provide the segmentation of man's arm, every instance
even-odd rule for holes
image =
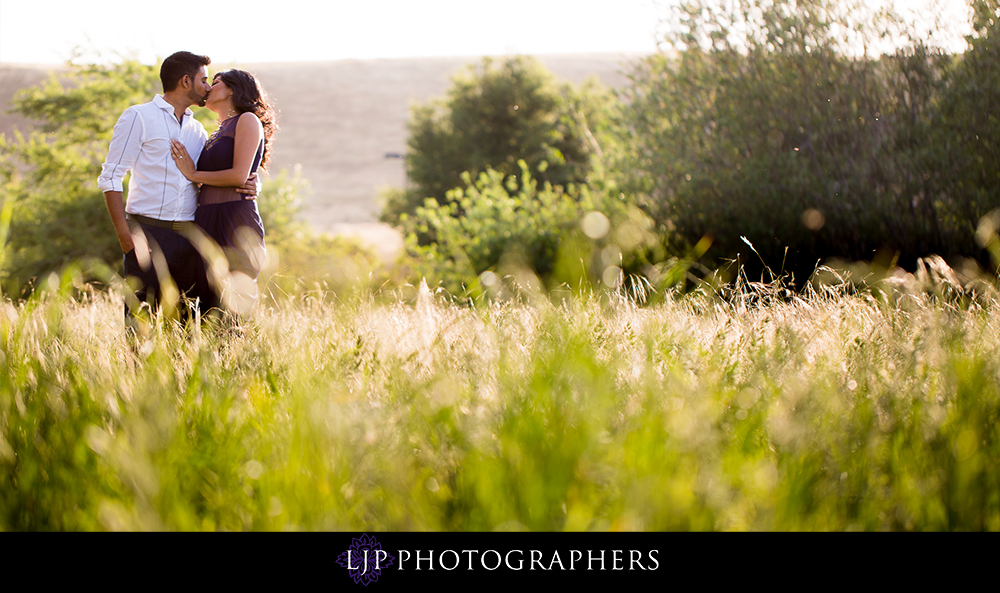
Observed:
[[[106,159],[102,166],[102,172],[98,179],[99,189],[103,192],[115,191],[119,193],[123,191],[123,180],[125,175],[134,165],[141,150],[143,131],[143,123],[139,115],[139,111],[133,107],[126,110],[120,117],[115,126]]]
[[[122,114],[115,126],[107,157],[102,167],[102,172],[98,179],[99,188],[104,192],[107,209],[111,217],[123,253],[129,253],[134,247],[134,243],[128,228],[123,200],[123,179],[127,171],[133,167],[141,149],[141,140],[143,133],[143,126],[137,110],[131,107]]]
[[[111,217],[122,251],[127,254],[134,249],[134,243],[128,227],[123,200],[123,193],[119,191],[104,191],[107,208]]]

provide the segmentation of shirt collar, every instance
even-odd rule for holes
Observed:
[[[172,115],[174,111],[174,107],[165,100],[162,95],[158,94],[154,96],[153,103],[161,109],[167,111]],[[189,108],[185,108],[185,115],[188,116],[193,117],[193,111]]]

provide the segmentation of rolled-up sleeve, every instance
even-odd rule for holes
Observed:
[[[106,159],[102,166],[102,172],[98,179],[98,186],[102,192],[115,191],[123,191],[123,179],[126,173],[133,167],[141,149],[142,141],[143,123],[138,110],[133,107],[126,110],[116,123]]]

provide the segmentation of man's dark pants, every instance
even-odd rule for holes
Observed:
[[[179,233],[169,228],[162,228],[140,223],[130,217],[128,224],[134,234],[140,227],[151,249],[156,245],[163,254],[171,277],[182,297],[193,298],[198,297],[199,279],[202,274],[202,261],[200,255],[190,241]],[[125,277],[136,277],[141,284],[135,293],[136,299],[141,303],[152,297],[154,307],[159,304],[162,294],[159,278],[153,262],[153,254],[150,252],[149,265],[146,270],[141,267],[134,249],[123,256]],[[126,326],[132,325],[134,312],[130,311],[127,301],[125,307]],[[187,307],[180,306],[182,320],[186,318]]]

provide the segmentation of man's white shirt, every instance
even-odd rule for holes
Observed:
[[[197,163],[208,136],[202,124],[194,118],[191,109],[186,110],[181,123],[175,118],[173,106],[166,102],[161,95],[156,95],[152,102],[130,107],[121,116],[115,126],[107,157],[97,182],[101,191],[123,191],[123,179],[128,170],[132,171],[125,209],[129,213],[169,221],[193,221],[197,204],[198,186],[186,179],[177,167],[171,155],[170,144],[172,139],[178,139],[183,143],[194,163]]]

